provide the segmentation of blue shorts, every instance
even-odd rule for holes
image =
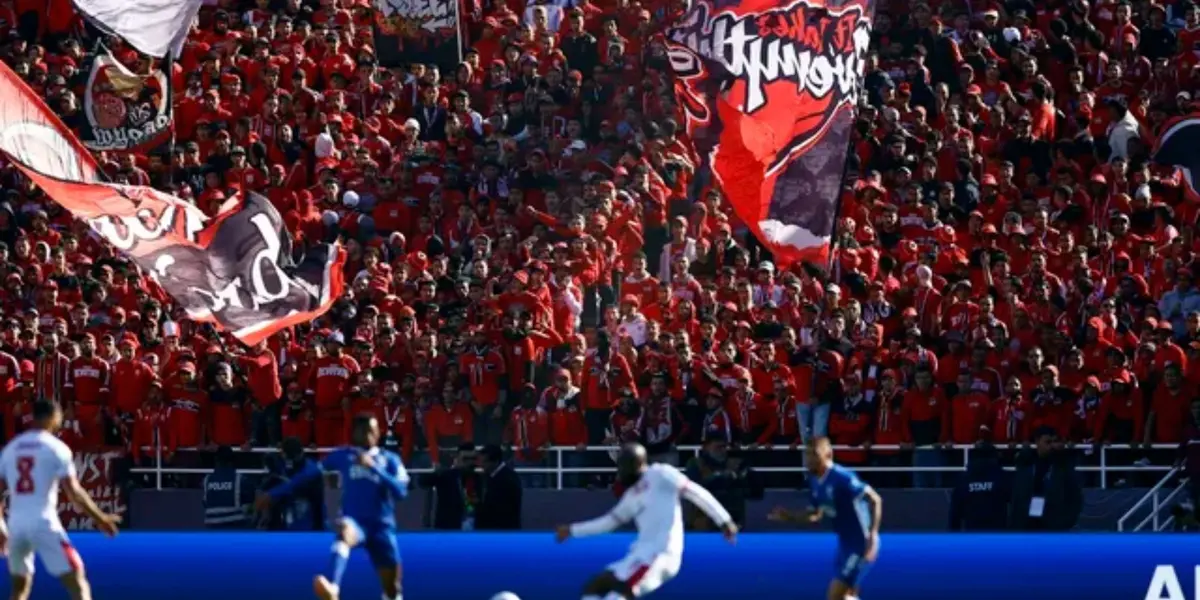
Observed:
[[[357,522],[348,516],[341,519],[353,528],[357,534],[358,546],[363,548],[367,553],[373,566],[378,569],[395,567],[400,564],[400,554],[394,530],[390,528],[374,528],[365,529]]]
[[[835,560],[835,580],[842,582],[851,590],[857,590],[873,564],[864,560],[862,550],[850,550],[839,548]]]

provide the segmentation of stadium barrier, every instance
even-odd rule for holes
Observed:
[[[1057,535],[883,534],[879,558],[863,582],[862,596],[871,600],[954,599],[991,600],[1138,599],[1195,600],[1195,537],[1121,534]],[[111,540],[94,533],[72,535],[85,563],[96,599],[243,600],[311,597],[311,576],[327,569],[330,537],[326,533],[128,533]],[[404,565],[404,596],[453,600],[487,600],[500,591],[511,591],[524,600],[576,598],[587,579],[627,553],[633,535],[620,533],[556,545],[551,534],[403,533],[398,538]],[[722,600],[746,598],[822,598],[834,572],[835,536],[824,533],[743,534],[733,548],[715,534],[689,534],[681,573],[653,596],[657,600]],[[342,598],[379,598],[379,586],[364,554],[355,552],[343,581]],[[58,582],[39,568],[33,593],[35,598],[66,598]]]
[[[1173,511],[1179,500],[1186,500],[1190,482],[1181,468],[1173,468],[1168,472],[1137,502],[1126,511],[1117,523],[1117,530],[1123,532],[1158,532],[1167,530],[1173,526],[1175,522]],[[1133,520],[1144,514],[1140,521]],[[1196,600],[1200,600],[1199,592]]]
[[[1069,445],[1065,447],[1081,453],[1078,472],[1098,474],[1099,488],[1109,488],[1111,475],[1137,472],[1168,473],[1173,467],[1167,462],[1150,463],[1145,459],[1132,459],[1150,449],[1159,457],[1173,460],[1177,445]],[[567,476],[577,474],[615,474],[615,465],[593,466],[577,466],[588,461],[579,459],[587,453],[603,453],[608,456],[620,449],[615,446],[589,446],[583,449],[573,446],[551,446],[543,449],[545,457],[538,467],[520,463],[514,467],[518,473],[541,474],[553,479],[553,489],[563,489]],[[864,473],[954,473],[965,471],[972,445],[947,445],[917,448],[893,445],[870,446],[870,451],[888,453],[940,450],[937,466],[898,465],[894,466],[854,465],[855,470]],[[802,473],[806,471],[803,464],[802,446],[755,446],[737,450],[743,455],[750,456],[755,470],[761,473]],[[163,489],[163,476],[173,474],[208,474],[212,468],[185,467],[166,463],[161,445],[144,449],[154,456],[152,465],[133,468],[129,472],[154,476],[155,489]],[[407,466],[411,473],[427,473],[435,470],[428,460],[428,456],[422,452],[418,460]],[[689,458],[699,454],[701,446],[679,446],[680,466]],[[277,452],[273,447],[253,447],[246,451],[259,454]],[[834,446],[835,454],[840,451],[863,451],[862,447]],[[265,474],[264,468],[238,469],[244,474]],[[310,448],[309,453],[320,454],[328,452],[332,448]],[[176,452],[197,452],[203,449],[181,448]],[[1113,460],[1111,454],[1120,452],[1123,460]],[[1025,446],[1013,445],[999,447],[1017,449]],[[953,463],[942,459],[947,456],[954,456]],[[612,462],[592,459],[594,463]]]

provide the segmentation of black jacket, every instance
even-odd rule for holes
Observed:
[[[1067,531],[1074,527],[1082,510],[1083,500],[1082,486],[1076,473],[1072,455],[1065,451],[1056,451],[1044,458],[1039,458],[1034,450],[1028,450],[1018,457],[1012,481],[1012,498],[1010,504],[1009,529],[1023,531],[1035,530],[1054,531]],[[1036,496],[1044,499],[1043,515],[1040,519],[1029,516],[1031,504]]]
[[[705,452],[687,462],[686,473],[692,481],[700,484],[712,494],[730,514],[739,526],[745,526],[747,500],[762,500],[764,493],[762,481],[756,472],[749,468],[744,461],[737,459],[731,463],[729,459],[718,461]],[[686,503],[685,510],[687,528],[703,531],[715,531],[715,526],[704,513],[690,503]]]
[[[521,530],[523,486],[518,475],[506,462],[502,464],[485,475],[482,500],[476,514],[476,530]]]
[[[323,480],[317,479],[295,490],[289,497],[273,506],[267,517],[266,529],[273,530],[308,531],[324,531],[326,527],[325,502],[325,489]],[[311,460],[306,458],[298,461],[287,460],[282,455],[272,454],[267,457],[265,461],[268,473],[259,487],[262,491],[267,491],[291,479],[306,469]]]
[[[998,460],[993,449],[979,449],[972,453],[967,469],[954,489],[951,500],[949,527],[951,531],[1004,531],[1007,527],[1009,504],[1012,495],[1010,478]]]
[[[472,477],[474,489],[481,490],[483,485],[482,477],[472,470],[467,472],[457,469],[443,469],[423,476],[420,480],[421,486],[432,490],[435,496],[432,519],[433,529],[440,530],[462,530],[468,512],[467,479]],[[478,511],[478,506],[472,506],[471,510]]]

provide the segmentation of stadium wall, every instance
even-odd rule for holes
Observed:
[[[862,597],[872,600],[918,600],[968,598],[975,600],[1062,600],[1067,597],[1094,600],[1196,600],[1196,539],[1189,535],[1088,534],[1048,536],[888,534],[882,540],[880,557],[865,580]],[[90,532],[73,536],[91,578],[96,599],[246,600],[311,597],[311,576],[327,567],[329,538],[326,534],[182,534],[128,533],[111,540]],[[632,536],[617,534],[555,545],[551,534],[461,534],[411,533],[400,536],[407,599],[487,600],[500,591],[514,591],[523,600],[558,600],[577,597],[585,580],[627,551]],[[821,598],[834,569],[835,538],[821,534],[747,534],[730,548],[719,536],[689,535],[683,568],[679,576],[654,596],[655,600],[725,600],[741,598]],[[343,582],[343,599],[379,598],[378,586],[364,556],[356,552]],[[35,583],[34,598],[59,600],[67,598],[55,580],[41,572]]]
[[[166,531],[203,530],[202,494],[199,490],[177,489],[173,490],[135,490],[130,497],[129,512],[132,526],[139,530]],[[525,490],[523,508],[523,524],[525,530],[549,530],[560,523],[592,518],[610,509],[615,500],[610,491],[568,490],[534,490]],[[881,489],[884,499],[884,530],[899,532],[944,532],[948,526],[950,495],[949,490]],[[1090,531],[1116,531],[1116,522],[1146,491],[1140,488],[1104,490],[1096,489],[1087,491],[1079,528]],[[776,505],[800,508],[805,501],[802,493],[783,490],[768,490],[763,500],[751,501],[747,508],[747,530],[764,532],[786,530],[787,526],[767,521],[766,514]],[[421,489],[400,505],[399,518],[405,530],[425,529],[432,502],[431,494]]]

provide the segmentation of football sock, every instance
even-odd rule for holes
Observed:
[[[337,541],[331,546],[331,559],[329,569],[326,575],[328,580],[333,584],[340,587],[340,583],[348,563],[348,559],[350,552],[350,548],[345,542]]]

